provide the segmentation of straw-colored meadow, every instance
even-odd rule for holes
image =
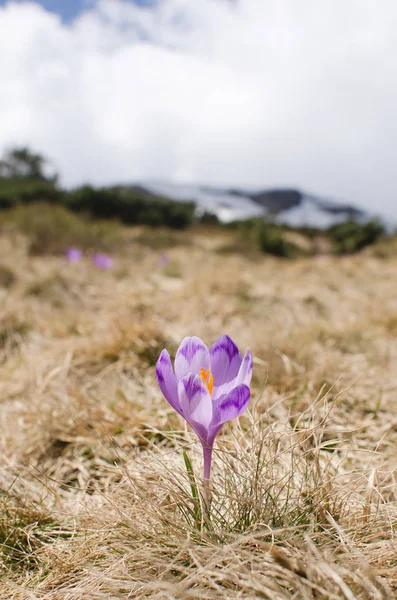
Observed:
[[[397,464],[397,256],[379,258],[372,252],[341,258],[326,255],[290,261],[221,251],[228,233],[185,233],[167,251],[169,261],[161,261],[161,250],[142,242],[161,233],[137,230],[107,272],[94,268],[88,257],[72,265],[62,256],[29,256],[23,236],[5,235],[1,238],[0,311],[0,528],[1,562],[0,595],[1,600],[203,599],[389,599],[397,594],[397,492],[395,472]],[[255,355],[250,409],[238,420],[225,425],[215,444],[210,515],[191,489],[201,489],[202,455],[198,439],[164,399],[155,378],[155,362],[165,346],[173,356],[184,335],[199,335],[208,345],[227,332],[244,352],[249,346]],[[196,483],[189,479],[183,457],[184,449],[192,462]]]

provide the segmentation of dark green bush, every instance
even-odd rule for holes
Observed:
[[[336,253],[341,254],[354,253],[375,242],[385,233],[384,227],[379,221],[375,219],[362,224],[354,221],[348,221],[331,226],[327,231],[335,244],[335,249]]]
[[[185,202],[176,202],[152,195],[139,188],[94,188],[87,185],[68,194],[67,203],[72,210],[85,212],[97,218],[116,218],[127,224],[138,224],[154,226],[166,226],[177,229],[183,229],[192,224],[195,210],[195,203]]]
[[[46,172],[51,164],[47,158],[40,154],[33,152],[27,147],[17,147],[6,151],[0,161],[0,179],[13,179],[40,180],[49,182],[56,184],[58,177],[53,168],[49,169],[54,172],[50,175]]]
[[[198,221],[200,224],[207,225],[220,225],[220,222],[216,214],[211,213],[207,211],[205,211],[198,217]]]
[[[57,175],[48,176],[45,171],[49,161],[39,154],[34,153],[27,148],[22,147],[6,151],[3,158],[0,162],[0,208],[9,208],[24,203],[28,203],[41,201],[50,202],[61,202],[63,199],[63,192],[57,186]]]
[[[280,257],[290,257],[294,254],[292,245],[283,239],[282,235],[279,230],[264,226],[258,230],[257,237],[257,243],[260,250],[264,253]]]
[[[242,241],[253,249],[258,250],[263,253],[275,256],[289,258],[299,254],[299,249],[285,239],[283,235],[284,231],[283,227],[268,222],[262,218],[255,218],[244,221],[238,221],[228,224],[229,229],[237,230],[239,236]]]
[[[21,178],[12,178],[8,179],[0,178],[0,208],[10,208],[22,204],[29,204],[35,202],[43,202],[60,203],[64,198],[64,193],[59,189],[50,181]]]

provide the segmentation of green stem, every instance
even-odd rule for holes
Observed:
[[[204,486],[204,496],[209,506],[210,496],[210,483],[211,467],[213,447],[207,445],[204,443],[202,444],[203,448],[204,470],[203,482]]]

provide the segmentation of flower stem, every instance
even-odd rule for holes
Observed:
[[[202,445],[203,449],[204,469],[203,477],[204,491],[204,497],[209,506],[210,496],[210,479],[211,469],[212,455],[213,447],[206,445],[204,442]]]

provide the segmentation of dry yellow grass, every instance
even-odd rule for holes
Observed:
[[[1,599],[58,600],[153,598],[160,600],[181,599],[376,599],[391,598],[397,594],[397,495],[396,488],[397,412],[396,392],[397,352],[397,258],[364,255],[345,258],[321,257],[291,262],[216,253],[217,239],[195,233],[188,244],[169,249],[170,264],[158,266],[159,252],[132,241],[109,272],[96,271],[87,260],[73,266],[56,257],[28,257],[23,239],[0,239],[2,266],[12,273],[0,288],[0,489]],[[183,448],[189,453],[198,481],[202,470],[199,442],[163,399],[155,380],[154,364],[163,346],[173,353],[183,336],[197,334],[209,343],[226,332],[244,349],[249,346],[255,355],[252,399],[249,414],[225,427],[216,444],[211,515],[199,523],[182,457]]]

